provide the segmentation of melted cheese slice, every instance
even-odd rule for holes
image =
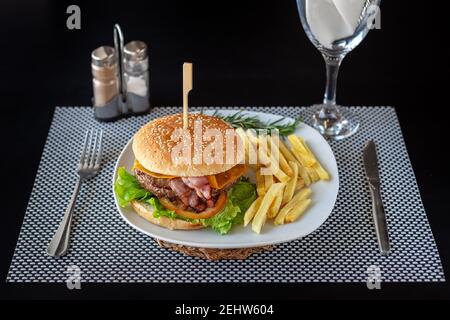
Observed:
[[[156,178],[167,179],[172,179],[177,177],[175,176],[173,176],[161,174],[150,171],[146,169],[136,160],[135,161],[133,166],[133,170],[136,169],[137,169],[151,176]]]
[[[224,172],[214,175],[208,176],[208,180],[212,188],[219,189],[223,188],[223,187],[232,182],[241,176],[246,172],[247,168],[248,167],[244,164],[239,164],[228,170]]]

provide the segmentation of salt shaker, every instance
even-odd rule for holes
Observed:
[[[146,112],[150,108],[149,97],[149,79],[147,45],[141,41],[132,41],[125,45],[123,52],[123,69],[124,81],[122,93],[126,95],[126,100],[131,104],[134,113],[141,113]]]
[[[93,78],[94,104],[95,107],[100,107],[104,106],[119,95],[118,70],[118,58],[115,49],[109,46],[101,46],[93,51],[91,55],[92,63],[91,61],[91,66]]]

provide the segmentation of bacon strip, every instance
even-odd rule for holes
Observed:
[[[189,206],[199,212],[205,210],[206,207],[214,207],[214,201],[211,196],[211,187],[206,177],[190,177],[186,178],[177,178],[169,180],[169,186],[176,194],[180,199],[185,206]]]
[[[207,200],[211,199],[211,187],[207,178],[205,177],[183,177],[182,180],[188,187],[195,190],[198,196],[203,198]]]
[[[182,201],[184,205],[188,206],[189,204],[189,200],[191,192],[191,189],[186,186],[181,179],[177,178],[178,179],[172,179],[168,182],[170,187]]]

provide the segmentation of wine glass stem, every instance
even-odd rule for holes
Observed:
[[[326,65],[326,69],[327,79],[324,98],[323,104],[327,106],[336,106],[336,90],[339,68],[343,58],[343,56],[331,56],[324,54],[323,55]]]

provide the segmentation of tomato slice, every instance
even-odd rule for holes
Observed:
[[[204,219],[209,218],[215,215],[221,211],[224,207],[227,201],[227,196],[225,192],[222,192],[219,196],[216,202],[214,207],[208,208],[202,212],[198,213],[193,212],[182,209],[177,206],[168,199],[166,198],[159,198],[160,203],[167,209],[173,211],[177,214],[185,218],[196,219]]]

